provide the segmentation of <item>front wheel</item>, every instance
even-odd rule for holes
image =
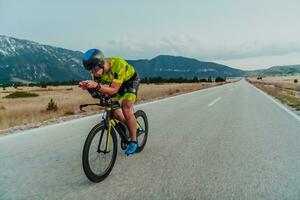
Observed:
[[[109,135],[108,133],[108,129],[103,122],[98,124],[91,130],[86,139],[83,150],[82,159],[83,168],[86,175],[89,180],[93,182],[100,182],[108,176],[112,169],[114,165],[116,159],[117,153],[117,139],[116,134],[112,127]]]
[[[140,110],[139,110],[134,113],[134,114],[136,118],[137,124],[137,139],[139,147],[138,148],[136,151],[137,152],[141,152],[145,146],[147,141],[148,135],[148,120],[146,115],[144,111]]]

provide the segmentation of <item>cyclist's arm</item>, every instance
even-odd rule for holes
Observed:
[[[101,85],[100,89],[98,90],[101,92],[107,94],[111,96],[118,92],[125,78],[125,69],[126,67],[120,64],[118,66],[118,70],[115,70],[118,72],[114,72],[113,75],[113,79],[112,83],[110,87]]]
[[[111,96],[118,92],[119,88],[120,88],[122,83],[113,82],[111,85],[112,86],[106,86],[101,84],[99,91],[102,93],[107,94]]]

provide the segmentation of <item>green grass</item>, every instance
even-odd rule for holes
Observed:
[[[295,108],[298,112],[300,109],[300,99],[295,97],[296,96],[284,95],[277,95],[276,98],[277,98],[282,102],[290,106]]]
[[[39,95],[35,93],[23,92],[14,92],[10,94],[4,97],[7,98],[22,98],[35,97],[39,96]]]

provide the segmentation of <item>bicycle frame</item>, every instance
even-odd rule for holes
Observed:
[[[102,130],[98,146],[98,148],[97,152],[100,153],[109,153],[108,149],[110,142],[111,130],[112,128],[117,132],[124,143],[129,144],[128,137],[127,139],[126,135],[118,124],[115,118],[114,117],[114,111],[120,108],[120,104],[109,101],[111,98],[107,96],[103,95],[101,96],[100,94],[100,103],[90,104],[84,104],[80,105],[80,110],[84,112],[86,112],[81,108],[89,106],[100,106],[105,108],[104,113],[102,117],[102,122],[104,122],[104,126],[107,127],[107,136],[104,150],[101,150],[100,148],[102,141],[104,133],[104,129]],[[145,131],[138,121],[137,122],[137,123],[139,127],[142,131],[143,132]],[[138,133],[137,137],[138,136],[142,133]]]
[[[124,142],[129,144],[129,142],[125,134],[121,128],[119,126],[115,118],[114,117],[114,109],[110,108],[111,107],[106,107],[105,110],[105,112],[102,117],[104,124],[105,127],[107,127],[107,136],[105,146],[105,150],[103,151],[102,152],[100,148],[102,141],[103,136],[103,132],[102,131],[101,135],[98,147],[98,152],[108,153],[108,149],[110,142],[110,136],[112,127],[119,135],[121,139],[122,138]],[[104,131],[104,130],[105,129],[101,130]]]

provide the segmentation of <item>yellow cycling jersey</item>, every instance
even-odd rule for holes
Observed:
[[[110,58],[111,62],[111,69],[109,72],[105,73],[101,76],[101,80],[108,84],[113,83],[113,82],[122,84],[124,82],[130,79],[135,73],[135,69],[123,59],[118,57],[112,57]]]

